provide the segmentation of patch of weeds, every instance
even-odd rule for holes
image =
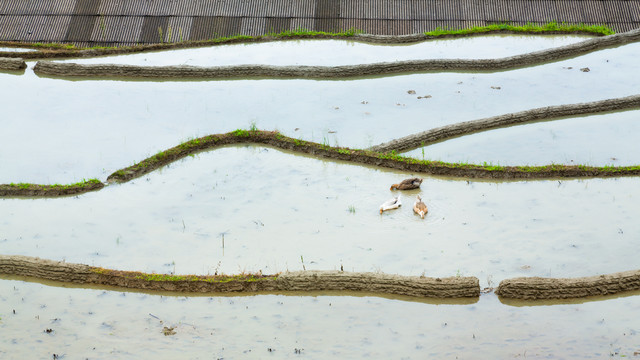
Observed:
[[[484,162],[482,167],[487,170],[492,171],[503,171],[506,169],[502,166],[498,165],[494,165],[490,163]]]
[[[328,137],[323,135],[322,146],[326,148],[330,147],[330,142]]]
[[[208,276],[186,275],[164,274],[153,274],[112,270],[101,268],[91,268],[92,272],[102,275],[114,277],[122,277],[130,279],[134,279],[152,282],[165,282],[188,281],[200,281],[214,283],[224,283],[233,281],[248,282],[254,282],[264,280],[276,280],[279,275],[264,276],[260,273],[250,274],[252,273],[243,273],[235,275],[220,275]]]
[[[329,32],[315,31],[309,30],[305,28],[300,27],[293,30],[286,30],[279,33],[270,32],[264,36],[279,38],[296,37],[312,37],[319,36],[342,37],[351,37],[359,33],[362,33],[362,31],[352,28],[345,30],[341,32]]]
[[[354,214],[356,213],[356,209],[354,205],[349,205],[348,209],[349,213]]]
[[[513,25],[509,23],[492,24],[485,26],[476,26],[468,28],[458,29],[442,28],[438,27],[436,30],[425,32],[425,35],[430,36],[457,35],[463,35],[496,31],[502,31],[523,32],[532,33],[555,32],[584,32],[602,35],[611,35],[616,33],[613,30],[605,25],[566,24],[565,22],[559,23],[554,20],[543,25],[538,25],[530,23],[521,26]]]
[[[122,170],[118,170],[113,173],[114,176],[120,177],[124,177],[125,175],[125,171],[121,169]]]
[[[233,135],[239,137],[248,137],[250,136],[249,131],[241,129],[237,129],[232,132]]]

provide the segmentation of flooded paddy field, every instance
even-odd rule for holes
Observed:
[[[205,296],[191,297],[79,288],[69,288],[5,279],[0,282],[0,330],[4,335],[0,341],[0,356],[50,358],[55,354],[60,358],[83,358],[136,357],[143,352],[145,356],[159,359],[184,358],[291,358],[324,359],[333,357],[350,358],[475,358],[479,355],[500,358],[560,359],[569,356],[583,359],[626,356],[632,358],[637,355],[640,330],[636,319],[628,314],[640,312],[640,295],[561,304],[502,304],[494,294],[483,295],[477,302],[445,302],[409,301],[405,298],[328,294],[272,294],[249,296]]]
[[[516,126],[492,130],[448,140],[407,152],[403,154],[420,160],[429,159],[447,162],[481,164],[485,162],[506,166],[513,165],[580,164],[599,166],[607,165],[618,166],[628,166],[640,163],[640,144],[635,140],[640,133],[640,111],[635,110],[601,115],[584,116]]]
[[[111,172],[192,138],[254,126],[266,130],[276,130],[294,138],[355,148],[364,148],[410,134],[449,124],[546,106],[593,101],[636,94],[640,80],[635,57],[639,44],[631,44],[562,61],[529,68],[493,73],[437,73],[404,75],[341,81],[291,80],[176,81],[68,80],[36,77],[30,68],[22,75],[0,74],[3,84],[10,89],[0,101],[5,115],[0,154],[0,182],[69,183],[95,177],[103,179]],[[562,150],[570,158],[573,151],[569,142]],[[592,165],[608,165],[605,157],[604,163],[594,160]],[[616,142],[603,136],[603,143]],[[601,127],[609,128],[604,120]]]
[[[495,58],[516,55],[575,43],[591,38],[583,35],[548,35],[537,37],[530,37],[514,35],[488,35],[488,36],[451,39],[440,39],[409,44],[393,45],[372,44],[348,40],[291,40],[260,43],[238,44],[190,49],[185,49],[80,59],[73,59],[64,61],[85,64],[114,63],[119,64],[156,66],[171,65],[213,66],[247,64],[290,65],[313,65],[330,66],[360,64],[388,61],[415,60],[430,58]]]
[[[379,205],[399,192],[389,190],[390,185],[413,174],[389,171],[289,154],[270,148],[247,146],[224,148],[199,154],[122,185],[111,185],[98,192],[60,199],[0,199],[0,224],[5,230],[0,240],[4,254],[26,255],[117,269],[164,273],[199,274],[254,272],[273,273],[306,269],[362,271],[378,271],[408,275],[450,276],[461,274],[480,277],[482,283],[517,276],[586,276],[635,269],[640,245],[636,240],[640,232],[638,200],[639,178],[497,182],[426,178],[420,189],[401,193],[403,207],[379,215]],[[411,210],[418,194],[430,208],[424,221]]]
[[[640,269],[639,178],[490,181],[426,177],[420,189],[401,193],[402,207],[380,214],[379,204],[398,194],[388,187],[404,178],[422,175],[324,160],[260,146],[229,146],[194,155],[124,184],[111,184],[96,192],[54,199],[0,198],[0,254],[25,255],[108,268],[168,274],[265,273],[307,270],[365,271],[418,276],[478,276],[481,287],[495,287],[501,280],[520,276],[577,277]],[[539,107],[586,102],[638,94],[640,79],[637,63],[638,44],[629,44],[553,63],[502,72],[405,74],[338,81],[246,79],[223,81],[141,81],[51,78],[34,76],[32,61],[24,74],[0,73],[5,92],[0,100],[3,112],[0,152],[0,182],[68,183],[95,177],[104,181],[110,173],[194,137],[254,127],[324,144],[362,148],[440,126]],[[568,302],[502,302],[493,292],[465,301],[440,301],[357,293],[311,293],[185,296],[73,287],[6,277],[0,279],[0,332],[0,357],[77,358],[134,357],[176,358],[251,358],[304,356],[308,358],[476,358],[481,354],[497,358],[640,357],[639,323],[632,315],[640,310],[638,293]],[[632,165],[639,164],[637,110],[534,123],[472,134],[406,153],[415,158],[504,165],[545,164]],[[70,61],[209,66],[250,63],[330,65],[429,58],[482,58],[507,56],[577,42],[582,37],[545,37],[491,36],[400,46],[386,46],[334,41],[296,41],[184,50]],[[430,210],[424,221],[410,209],[419,194]]]
[[[15,47],[1,47],[0,45],[0,52],[28,52],[37,51],[34,49],[23,48]]]

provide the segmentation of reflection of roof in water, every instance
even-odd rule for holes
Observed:
[[[640,0],[585,1],[581,0],[473,0],[366,0],[240,0],[234,1],[212,0],[208,1],[178,0],[72,0],[47,1],[0,0],[0,41],[51,42],[74,43],[80,46],[113,46],[209,39],[223,36],[244,35],[258,36],[271,32],[300,29],[336,32],[349,29],[358,29],[370,34],[391,35],[413,34],[443,28],[454,29],[508,22],[514,25],[532,23],[541,25],[553,21],[575,24],[606,24],[618,33],[640,28]]]

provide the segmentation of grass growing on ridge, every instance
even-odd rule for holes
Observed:
[[[507,23],[495,24],[484,26],[475,26],[470,28],[456,29],[449,29],[437,28],[436,30],[425,32],[425,35],[430,36],[457,35],[463,35],[481,33],[485,33],[495,31],[507,31],[533,33],[556,32],[583,32],[601,35],[612,35],[616,33],[613,30],[605,25],[594,25],[558,23],[554,21],[543,25],[538,25],[530,23],[520,26]]]
[[[348,38],[364,32],[355,28],[334,32],[315,31],[303,28],[299,28],[292,30],[286,30],[279,32],[269,32],[263,35],[254,36],[246,35],[223,36],[204,40],[182,40],[181,36],[179,42],[167,42],[151,44],[141,44],[133,46],[119,47],[115,46],[111,47],[100,46],[86,47],[77,47],[73,44],[53,43],[1,42],[10,46],[17,46],[41,49],[58,50],[73,52],[81,50],[101,50],[117,52],[131,52],[140,51],[150,48],[156,49],[160,48],[189,47],[204,46],[214,44],[257,41],[273,39],[326,37],[337,38]],[[439,28],[435,30],[423,33],[428,36],[435,37],[449,35],[463,35],[485,33],[496,31],[507,31],[529,33],[560,32],[570,32],[589,33],[599,35],[611,35],[615,33],[612,29],[605,25],[593,25],[560,23],[554,21],[541,25],[529,23],[521,26],[507,23],[495,24],[458,29]]]

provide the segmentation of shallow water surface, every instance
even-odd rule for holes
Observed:
[[[254,126],[266,130],[278,130],[288,136],[333,145],[364,148],[414,133],[449,124],[539,107],[600,100],[640,93],[640,73],[636,59],[640,44],[631,44],[563,61],[534,67],[495,73],[444,73],[416,74],[342,81],[286,80],[172,81],[161,82],[147,81],[88,80],[74,81],[36,77],[29,68],[23,76],[0,74],[4,88],[9,89],[0,100],[3,111],[3,130],[0,136],[0,182],[69,183],[96,177],[103,179],[111,172],[191,138]],[[558,150],[570,158],[574,153],[570,142]],[[589,72],[579,71],[589,67]]]
[[[503,165],[536,165],[559,164],[575,165],[580,164],[599,166],[611,165],[616,166],[630,166],[640,164],[640,144],[636,140],[640,134],[640,111],[636,110],[599,115],[595,115],[521,125],[487,131],[452,139],[407,152],[403,154],[418,159],[440,160],[447,162],[480,164],[487,163]]]
[[[245,358],[288,358],[296,356],[313,359],[342,358],[477,358],[478,354],[494,358],[564,358],[570,357],[599,359],[611,356],[631,356],[638,350],[640,328],[634,316],[640,309],[640,296],[613,298],[601,301],[550,306],[515,307],[501,304],[494,295],[483,295],[476,304],[437,304],[403,299],[328,294],[311,296],[283,295],[181,297],[140,293],[57,287],[12,280],[0,280],[0,348],[0,357],[23,358],[51,358],[55,354],[62,358],[121,358],[140,357],[160,359]],[[163,327],[172,328],[175,334],[164,336]]]
[[[484,284],[515,276],[574,277],[637,269],[640,249],[639,178],[502,182],[472,181],[426,178],[420,189],[401,193],[402,208],[379,215],[379,204],[399,193],[388,190],[390,185],[413,175],[293,155],[269,148],[248,146],[225,148],[197,155],[133,181],[76,197],[53,199],[0,199],[0,246],[3,254],[18,254],[119,269],[162,273],[197,274],[232,273],[261,271],[266,274],[305,269],[364,271],[379,271],[406,275],[449,276],[460,274],[478,277]],[[429,215],[423,220],[412,212],[412,206],[418,193],[429,207]]]
[[[452,39],[441,39],[409,44],[393,45],[371,44],[349,40],[293,40],[256,43],[222,45],[200,48],[184,49],[83,59],[63,60],[71,62],[86,64],[106,63],[155,66],[174,65],[212,66],[248,64],[289,65],[315,65],[324,66],[347,65],[406,60],[441,58],[499,58],[571,44],[591,38],[587,36],[573,35],[556,35],[534,36],[512,35],[489,35]]]
[[[34,49],[26,48],[8,47],[0,47],[0,52],[26,52],[37,51]]]

